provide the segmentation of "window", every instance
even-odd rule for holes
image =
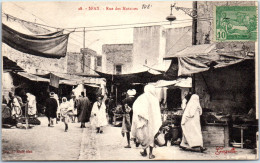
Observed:
[[[98,56],[97,59],[97,66],[102,66],[102,56]]]
[[[122,72],[122,65],[116,65],[115,68],[116,70],[116,74],[121,74]]]

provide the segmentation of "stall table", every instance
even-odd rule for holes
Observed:
[[[244,137],[244,133],[243,135],[245,129],[249,129],[248,128],[247,126],[237,125],[233,125],[233,129],[234,128],[240,129],[241,133],[241,141],[240,145],[241,143],[241,148],[243,148],[244,140],[243,142]]]
[[[242,124],[240,125],[233,125],[233,128],[241,130],[240,131],[240,143],[236,143],[239,145],[241,145],[241,148],[244,148],[245,143],[244,140],[245,138],[243,137],[247,136],[245,134],[246,132],[244,131],[248,131],[249,132],[250,129],[252,133],[252,131],[253,131],[256,135],[256,131],[254,132],[254,130],[252,130],[252,126],[253,127],[257,128],[258,127],[257,125],[247,124]],[[248,133],[246,134],[248,135]]]

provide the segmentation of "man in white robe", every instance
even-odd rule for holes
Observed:
[[[140,143],[143,146],[144,150],[141,154],[143,156],[147,156],[147,151],[145,150],[149,147],[150,147],[149,158],[152,159],[156,157],[152,154],[152,152],[154,145],[154,138],[162,124],[160,108],[159,100],[156,96],[155,87],[152,85],[146,85],[144,89],[144,94],[140,95],[134,103],[133,106],[133,120],[131,130],[132,136],[136,141],[136,143]]]
[[[28,105],[28,115],[32,116],[36,116],[37,111],[36,104],[36,97],[30,93],[25,94],[27,95]]]

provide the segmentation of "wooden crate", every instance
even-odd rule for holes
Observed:
[[[225,147],[223,146],[228,147],[229,145],[229,129],[227,125],[222,125],[210,124],[212,125],[208,125],[202,126],[203,143],[205,147],[217,147],[215,146]]]

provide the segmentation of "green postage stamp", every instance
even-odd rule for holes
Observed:
[[[257,39],[257,7],[255,6],[216,6],[215,8],[214,23],[215,28],[214,29],[214,35],[215,41],[256,41]]]

